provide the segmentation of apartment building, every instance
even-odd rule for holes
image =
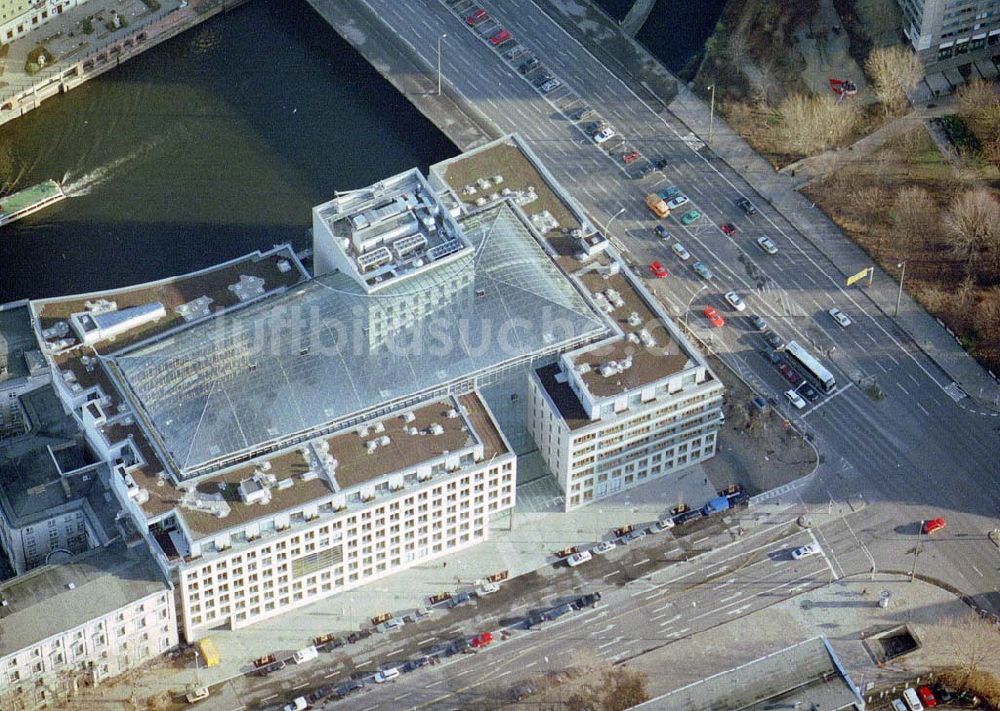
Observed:
[[[20,396],[49,382],[50,376],[49,366],[39,349],[31,324],[29,304],[26,300],[0,305],[0,440],[23,434],[29,426],[24,410],[19,400]]]
[[[530,379],[528,426],[543,456],[564,491],[567,511],[711,458],[715,453],[717,431],[721,425],[723,388],[700,355],[668,319],[637,277],[609,250],[574,274],[614,321],[620,333],[605,341],[560,355],[558,362],[535,369]]]
[[[68,10],[87,1],[85,0],[0,0],[0,44],[7,43],[36,29],[51,19]]]
[[[94,549],[57,565],[46,565],[0,584],[0,707],[8,701],[25,710],[65,698],[79,682],[94,684],[133,668],[167,651],[178,643],[174,596],[158,565],[144,546],[129,547],[120,542],[107,547]]]
[[[988,78],[996,76],[996,67],[992,65],[991,58],[1000,58],[1000,0],[898,0],[904,16],[904,31],[913,50],[917,53],[924,64],[936,71],[942,71],[981,61],[986,62],[984,75]],[[979,72],[973,70],[972,76],[978,76]]]

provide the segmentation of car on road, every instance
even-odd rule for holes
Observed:
[[[786,363],[782,362],[778,367],[779,372],[793,387],[797,387],[802,381],[802,377]]]
[[[931,519],[924,522],[922,530],[922,534],[931,534],[946,527],[946,522],[944,518],[938,517],[940,518]]]
[[[829,315],[843,328],[847,328],[852,324],[852,320],[843,312],[838,308],[834,307],[828,311]]]
[[[602,599],[602,595],[599,591],[593,593],[585,594],[579,597],[570,603],[572,607],[578,610],[582,609],[585,607],[596,607],[598,602]]]
[[[633,149],[623,153],[621,158],[623,163],[627,165],[633,163],[638,159],[640,155],[638,151]]]
[[[304,697],[300,696],[295,698],[292,702],[283,706],[283,711],[303,711],[309,707],[309,704]]]
[[[485,647],[492,643],[494,640],[493,633],[486,631],[474,636],[470,641],[470,646],[477,649]]]
[[[777,254],[778,250],[774,242],[764,234],[756,239],[756,243],[762,251],[770,255]]]
[[[789,390],[784,393],[787,400],[797,409],[804,409],[808,403],[794,390]]]
[[[559,87],[561,84],[560,80],[552,78],[542,84],[539,88],[543,94],[547,94]]]
[[[534,56],[532,56],[520,64],[518,68],[521,74],[526,74],[539,66],[540,62],[538,58]]]
[[[689,198],[684,195],[678,195],[668,200],[668,206],[671,210],[675,210],[681,207],[689,202]]]
[[[666,240],[672,237],[671,233],[668,231],[664,225],[656,225],[654,229],[654,233],[658,238]]]
[[[756,314],[751,314],[748,318],[749,323],[755,330],[760,331],[764,331],[767,327],[766,321],[760,316]]]
[[[594,554],[603,554],[609,552],[617,547],[614,542],[606,541],[607,542],[602,542],[594,546],[590,551]]]
[[[477,8],[466,17],[466,24],[471,27],[477,25],[488,18],[488,14],[487,11],[481,8]]]
[[[923,704],[927,707],[933,707],[937,706],[937,700],[931,690],[928,686],[921,686],[916,690]]]
[[[696,272],[697,275],[703,279],[708,280],[712,279],[714,275],[711,271],[706,265],[699,261],[697,261],[692,265],[692,269]]]
[[[907,687],[903,693],[903,697],[910,711],[923,711],[923,706],[916,692],[913,688]]]
[[[757,212],[757,210],[753,204],[746,198],[740,198],[736,201],[736,205],[742,209],[745,214],[750,215],[755,215]]]
[[[725,325],[725,321],[721,315],[717,311],[714,307],[708,306],[702,311],[713,327],[720,328]]]
[[[799,560],[819,554],[822,552],[820,547],[817,543],[813,543],[794,549],[791,554],[791,555],[794,560]]]
[[[721,231],[725,234],[730,237],[734,236],[737,231],[736,226],[731,223],[723,223],[720,227]]]
[[[696,209],[692,209],[683,215],[680,219],[681,223],[686,226],[689,226],[700,219],[702,217],[702,213]]]
[[[729,291],[724,294],[724,298],[729,305],[738,312],[743,312],[746,308],[745,303],[736,291]]]
[[[596,132],[592,134],[592,140],[599,145],[605,143],[616,135],[616,132],[614,128],[610,126],[604,126],[599,128]]]
[[[490,43],[495,46],[499,46],[513,38],[511,34],[506,28],[502,28],[490,38]]]
[[[683,261],[687,261],[691,256],[690,254],[682,244],[678,242],[674,242],[671,246],[672,251]]]
[[[576,567],[591,560],[593,555],[588,551],[584,550],[573,554],[566,559],[567,565],[570,567]]]
[[[772,348],[776,350],[779,350],[785,346],[784,341],[773,331],[767,331],[764,335],[765,342]]]
[[[815,402],[820,397],[820,393],[807,381],[803,381],[803,382],[796,391],[809,402]]]
[[[380,684],[396,680],[400,675],[399,669],[395,667],[390,667],[377,671],[374,677],[374,681]]]
[[[652,273],[655,277],[661,279],[667,277],[667,271],[662,265],[659,261],[652,261],[649,266]]]

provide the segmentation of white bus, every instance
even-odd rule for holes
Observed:
[[[824,393],[829,394],[836,390],[836,382],[834,376],[812,355],[794,341],[787,343],[786,352],[795,365],[799,366],[820,386]]]

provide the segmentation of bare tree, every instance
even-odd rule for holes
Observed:
[[[954,665],[947,670],[945,677],[961,689],[969,689],[991,698],[990,702],[996,702],[1000,696],[1000,685],[992,672],[1000,663],[1000,629],[988,620],[969,614],[951,621],[945,634],[950,658],[954,660]]]
[[[984,156],[1000,168],[1000,95],[994,83],[980,80],[975,80],[962,87],[959,92],[959,114],[981,143]]]
[[[926,189],[916,186],[908,186],[899,190],[891,208],[891,218],[896,229],[895,235],[899,245],[903,247],[900,257],[907,257],[910,249],[914,246],[926,241],[935,228],[937,213],[934,203]]]
[[[888,47],[874,49],[869,55],[865,63],[865,68],[872,81],[874,92],[883,105],[887,113],[897,108],[906,101],[907,93],[916,87],[924,75],[923,66],[917,56],[902,46],[896,45]]]
[[[854,129],[858,120],[858,110],[852,102],[838,103],[834,97],[825,95],[819,96],[810,96],[799,94],[792,94],[784,100],[779,109],[782,141],[787,151],[804,155],[809,155],[836,145],[843,141]]]
[[[982,187],[960,194],[942,220],[944,234],[950,250],[964,262],[967,271],[971,269],[979,257],[986,255],[991,258],[995,250],[1000,250],[1000,204],[990,191]]]

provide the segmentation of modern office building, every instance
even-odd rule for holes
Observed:
[[[36,29],[58,15],[86,1],[87,0],[0,0],[0,44],[7,43]]]
[[[904,16],[904,31],[912,48],[929,68],[939,71],[971,64],[981,61],[985,62],[983,71],[971,70],[973,78],[981,73],[988,78],[996,77],[998,71],[990,58],[1000,57],[1000,0],[898,0]]]

